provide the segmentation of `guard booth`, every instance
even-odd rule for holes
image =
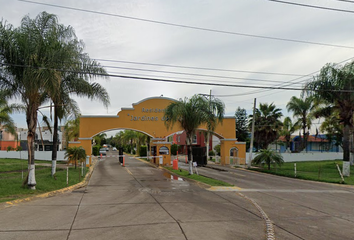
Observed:
[[[150,145],[150,151],[151,155],[150,162],[155,164],[157,165],[170,166],[171,164],[171,145],[172,143],[164,141],[162,140],[166,140],[163,138],[155,138],[151,140]],[[162,156],[162,162],[160,162],[160,156]]]

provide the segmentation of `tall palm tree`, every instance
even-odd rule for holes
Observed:
[[[0,90],[5,90],[9,93],[6,97],[6,99],[14,98],[21,99],[25,106],[26,119],[28,131],[27,137],[28,145],[28,177],[27,184],[30,189],[35,189],[36,183],[35,176],[34,153],[34,141],[37,123],[38,109],[47,99],[48,93],[60,88],[60,78],[53,78],[52,64],[57,61],[56,57],[53,53],[53,48],[57,47],[53,42],[53,37],[55,34],[57,23],[56,16],[43,12],[33,19],[26,15],[22,20],[20,27],[16,28],[9,24],[0,21],[0,62],[4,65],[0,70]]]
[[[167,106],[164,116],[165,120],[165,124],[167,128],[172,127],[176,122],[183,128],[186,133],[186,144],[189,148],[188,154],[189,168],[189,173],[193,174],[192,164],[193,160],[192,151],[192,138],[195,133],[197,128],[202,124],[207,124],[207,128],[213,130],[219,122],[221,122],[223,119],[225,108],[223,103],[218,99],[214,99],[209,101],[203,97],[198,95],[194,95],[193,97],[189,99],[187,98],[174,102]]]
[[[308,132],[309,131],[311,126],[311,122],[314,118],[315,117],[311,114],[315,107],[314,100],[312,97],[300,98],[293,96],[287,104],[287,110],[293,112],[293,117],[297,118],[295,125],[301,126],[302,132],[303,130],[302,134],[304,138],[302,142],[302,150],[306,149],[307,148]]]
[[[291,119],[289,118],[291,117],[286,117],[283,122],[283,124],[282,128],[280,132],[280,135],[285,137],[286,143],[286,149],[288,150],[290,147],[291,136],[298,128],[297,123],[293,124]]]
[[[65,154],[65,157],[70,161],[74,161],[75,163],[75,170],[77,167],[77,162],[80,161],[85,161],[86,157],[86,154],[85,149],[84,149],[81,147],[71,147],[69,148],[68,148]]]
[[[339,111],[339,121],[343,126],[343,176],[350,176],[350,146],[349,141],[350,135],[353,129],[354,98],[354,62],[350,62],[343,66],[332,64],[325,65],[321,70],[318,76],[312,81],[307,83],[304,87],[304,91],[312,96],[316,99],[320,99],[326,103],[329,111]]]
[[[96,134],[98,135],[94,136],[94,138],[96,145],[101,145],[101,144],[104,140],[105,138],[106,140],[107,134],[105,133],[99,133],[101,134]]]
[[[279,120],[282,116],[281,109],[277,108],[273,103],[269,104],[265,103],[260,103],[259,107],[255,111],[255,116],[256,120],[255,123],[254,138],[258,148],[267,149],[269,145],[277,139],[283,123]],[[253,115],[250,115],[249,127],[250,129],[253,119]]]

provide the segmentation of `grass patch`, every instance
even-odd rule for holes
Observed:
[[[334,183],[340,183],[342,182],[341,178],[337,169],[336,162],[340,166],[340,170],[342,170],[342,160],[335,161],[333,160],[331,161],[318,161],[300,162],[296,162],[297,173],[296,174],[296,178],[325,182]],[[271,171],[264,168],[254,169],[253,170],[283,176],[295,178],[294,165],[295,161],[290,163],[284,163],[281,167],[271,168]],[[354,185],[354,176],[344,177],[345,184]],[[351,174],[354,170],[354,166],[351,166]]]
[[[195,174],[191,175],[190,175],[188,171],[182,169],[176,170],[170,167],[164,167],[167,169],[177,175],[182,177],[191,179],[213,186],[234,186],[234,185],[218,180]]]
[[[36,190],[30,190],[22,186],[23,179],[22,178],[22,167],[24,170],[23,175],[24,179],[27,175],[27,160],[11,159],[0,159],[0,202],[4,202],[9,201],[16,199],[28,197],[52,191],[60,189],[67,187],[66,182],[66,169],[61,168],[57,168],[56,179],[51,176],[51,166],[39,166],[36,164]],[[69,166],[69,181],[68,186],[74,185],[78,183],[83,179],[80,175],[81,175],[81,168],[77,168],[76,170],[74,166]],[[88,168],[84,168],[84,174],[87,174]],[[45,163],[47,161],[36,161],[36,163]]]

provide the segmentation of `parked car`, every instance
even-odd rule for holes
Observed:
[[[117,151],[117,149],[118,148],[114,147],[113,146],[112,151]]]
[[[100,148],[99,152],[100,156],[102,154],[104,156],[106,156],[107,153],[106,148]]]

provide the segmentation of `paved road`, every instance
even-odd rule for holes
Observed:
[[[251,202],[243,198],[235,192],[214,192],[206,190],[191,182],[174,180],[162,170],[153,167],[143,162],[130,158],[126,158],[126,168],[119,165],[116,157],[107,157],[97,165],[87,188],[64,194],[44,199],[39,199],[4,209],[0,211],[0,239],[56,239],[60,240],[71,239],[156,239],[187,240],[230,239],[265,239],[265,223],[260,213]]]
[[[288,178],[236,169],[217,167],[226,171],[218,171],[214,169],[201,167],[198,173],[231,183],[239,188],[233,191],[241,192],[255,201],[263,209],[275,226],[276,239],[291,240],[307,239],[309,240],[324,239],[328,240],[333,239],[354,239],[354,188],[341,185],[327,184]],[[187,168],[186,165],[180,162],[181,167]],[[209,164],[209,167],[218,166]]]

